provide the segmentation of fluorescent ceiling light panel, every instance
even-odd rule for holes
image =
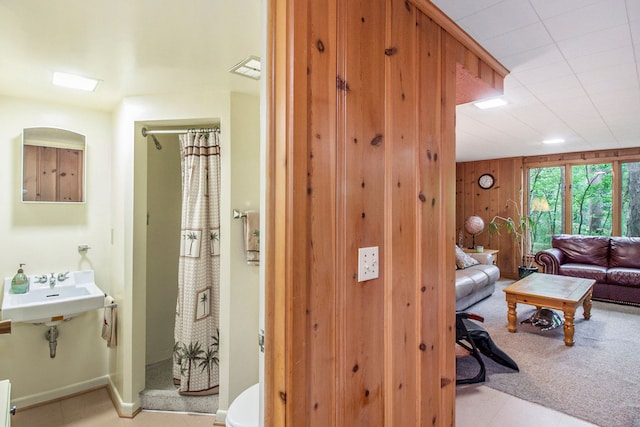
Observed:
[[[66,73],[58,72],[54,72],[52,81],[54,85],[87,91],[94,91],[98,83],[98,80],[87,78],[80,76]]]
[[[545,144],[555,144],[564,143],[565,141],[564,139],[560,138],[552,138],[554,139],[549,139],[542,141]]]
[[[261,65],[260,58],[255,56],[249,56],[239,63],[234,66],[230,71],[230,72],[238,74],[247,77],[255,79],[259,79],[261,75]]]
[[[486,109],[498,107],[506,105],[507,103],[504,99],[500,98],[494,98],[485,101],[481,101],[473,104],[478,108],[481,109]]]

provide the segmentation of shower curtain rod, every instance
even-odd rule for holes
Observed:
[[[187,129],[159,130],[149,130],[143,127],[142,132],[143,137],[146,137],[147,135],[160,134],[175,134],[196,133],[196,132],[203,133],[213,132],[220,133],[220,127],[210,128],[191,128]]]

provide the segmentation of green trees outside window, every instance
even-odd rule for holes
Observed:
[[[588,164],[572,166],[572,222],[571,233],[583,235],[611,235],[612,225],[612,164]]]
[[[622,213],[621,234],[624,236],[640,236],[640,162],[635,162],[631,163],[621,163],[622,185]]]
[[[545,168],[533,168],[529,170],[529,214],[533,222],[530,239],[531,253],[551,247],[551,238],[553,234],[563,233],[564,227],[564,196],[565,180],[563,167],[547,167]]]
[[[533,167],[528,169],[528,212],[533,224],[529,244],[532,253],[551,247],[551,237],[555,234],[566,233],[586,235],[605,235],[640,236],[640,162],[613,161],[608,163],[586,164],[570,164],[546,167]]]

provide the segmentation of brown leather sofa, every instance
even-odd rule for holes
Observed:
[[[592,279],[596,280],[593,293],[594,299],[634,305],[640,305],[640,237],[623,237],[589,236],[561,234],[552,236],[552,248],[538,252],[535,256],[536,263],[542,265],[544,273]]]

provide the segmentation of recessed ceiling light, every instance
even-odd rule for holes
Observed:
[[[478,108],[481,109],[486,109],[498,107],[502,106],[507,105],[507,103],[504,99],[500,98],[494,98],[489,100],[481,101],[473,104]]]
[[[87,91],[94,91],[98,83],[98,80],[88,78],[76,75],[60,72],[54,72],[52,81],[54,85]]]
[[[549,139],[542,141],[545,144],[555,144],[564,143],[565,141],[564,139],[560,138],[552,138],[554,139]]]
[[[230,72],[255,79],[259,79],[261,74],[261,65],[260,58],[255,56],[249,56],[239,63],[230,69]]]

